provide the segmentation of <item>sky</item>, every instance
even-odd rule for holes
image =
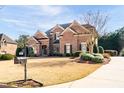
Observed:
[[[89,11],[100,11],[104,14],[106,14],[109,16],[109,20],[107,26],[107,31],[109,32],[114,31],[124,26],[124,6],[117,6],[111,5],[113,6],[107,5],[103,6],[103,5],[67,5],[58,6],[52,5],[54,6],[44,5],[40,5],[42,6],[36,5],[33,6],[29,5],[25,6],[21,5],[10,5],[6,6],[2,6],[2,8],[0,8],[0,33],[3,33],[7,35],[13,39],[16,39],[20,36],[18,35],[23,35],[23,34],[32,36],[38,30],[45,32],[57,24],[61,24],[73,22],[71,21],[76,20],[80,22],[80,18],[82,18],[82,15]]]

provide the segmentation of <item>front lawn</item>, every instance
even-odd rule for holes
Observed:
[[[100,67],[103,64],[92,64],[82,63],[72,62],[73,59],[65,58],[42,58],[36,59],[37,58],[33,59],[29,59],[28,62],[28,78],[31,79],[35,80],[39,82],[43,83],[44,86],[52,85],[56,84],[63,83],[79,79],[84,77],[88,75]],[[18,80],[22,80],[23,78],[23,65],[18,64],[18,65],[13,64],[13,60],[9,61],[0,62],[0,82],[8,82]]]

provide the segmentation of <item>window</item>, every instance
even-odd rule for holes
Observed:
[[[95,40],[95,44],[98,45],[98,39],[96,38]]]
[[[56,32],[55,35],[55,40],[59,40],[59,36],[60,32]]]
[[[66,43],[66,53],[70,53],[71,52],[70,49],[70,43]]]
[[[4,40],[4,45],[7,46],[7,42],[5,41]]]
[[[5,39],[3,39],[2,43],[1,41],[1,46],[5,46],[3,45],[7,46],[7,43]]]
[[[81,51],[86,52],[87,50],[86,44],[87,43],[83,42],[81,44]]]

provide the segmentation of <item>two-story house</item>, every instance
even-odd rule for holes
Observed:
[[[42,45],[46,45],[47,56],[49,52],[50,54],[54,53],[55,53],[55,52],[64,54],[65,53],[73,53],[77,51],[85,51],[83,52],[89,51],[91,54],[93,51],[93,47],[95,43],[96,45],[98,41],[97,40],[98,35],[96,31],[95,27],[92,26],[88,24],[83,24],[83,25],[74,20],[72,23],[62,24],[58,24],[46,32],[47,35],[44,35],[45,39],[41,37],[43,36],[41,35],[39,35],[40,41],[40,43],[42,44],[37,43],[39,42],[39,40],[38,40],[36,35],[34,35],[33,39],[36,39],[32,41],[36,41],[34,42],[38,44],[39,49],[37,49],[34,47],[34,50],[37,50],[37,53],[39,53],[39,51],[41,55],[45,54],[42,49],[43,48]],[[31,46],[36,46],[36,44],[32,43],[30,43]],[[42,33],[44,32],[36,32],[39,33],[39,34]],[[44,44],[44,42],[46,43],[48,44]],[[31,39],[28,40],[31,41]]]
[[[17,47],[17,43],[13,40],[4,34],[0,34],[0,54],[11,54],[15,55]]]

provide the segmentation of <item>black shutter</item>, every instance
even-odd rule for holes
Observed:
[[[56,40],[56,33],[54,36],[54,40]]]
[[[72,45],[70,45],[70,52],[72,55]]]
[[[64,54],[66,54],[66,45],[64,45]]]
[[[79,46],[79,50],[81,50],[81,43]]]

